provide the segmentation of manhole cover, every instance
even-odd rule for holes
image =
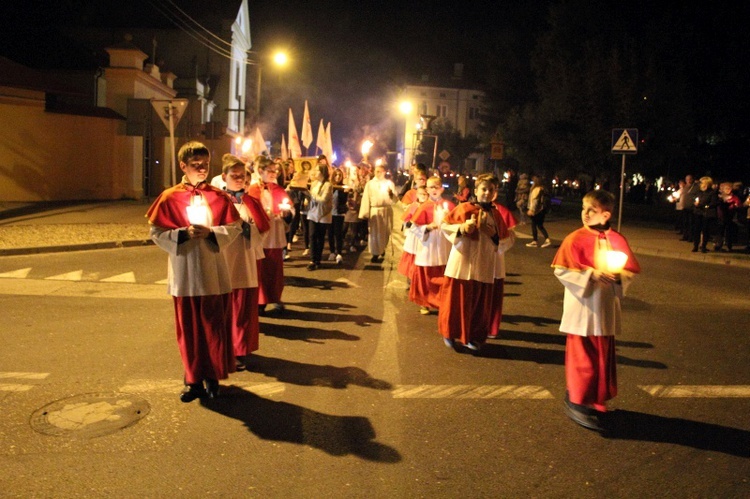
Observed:
[[[129,394],[116,394],[83,394],[55,401],[39,409],[32,414],[31,425],[34,430],[44,434],[56,436],[71,436],[81,438],[92,438],[107,435],[134,424],[148,414],[151,406],[143,399]]]

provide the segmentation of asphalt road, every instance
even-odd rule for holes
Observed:
[[[555,249],[534,249],[518,244],[509,252],[504,322],[500,339],[492,341],[476,356],[446,349],[436,331],[436,316],[422,316],[408,300],[404,279],[394,271],[398,250],[381,265],[369,264],[369,254],[346,255],[344,266],[308,272],[301,257],[287,262],[286,313],[262,318],[261,347],[249,372],[235,373],[224,384],[223,398],[212,404],[180,403],[181,367],[175,342],[171,299],[165,293],[166,255],[152,247],[0,257],[0,306],[3,311],[0,357],[0,489],[5,497],[424,497],[746,497],[750,496],[750,381],[748,324],[750,270],[642,256],[643,271],[623,303],[624,333],[618,342],[620,395],[614,400],[610,432],[602,435],[577,427],[562,412],[564,336],[556,330],[562,307],[562,289],[548,266]]]

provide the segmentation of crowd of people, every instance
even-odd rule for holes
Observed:
[[[729,252],[735,251],[740,223],[750,227],[750,193],[743,195],[742,183],[725,181],[716,183],[710,176],[701,177],[696,183],[692,175],[687,175],[684,180],[680,180],[675,190],[669,195],[668,200],[674,204],[678,217],[676,228],[681,240],[692,243],[692,251],[707,253],[708,251]],[[750,240],[744,249],[745,253],[750,253]]]
[[[276,312],[283,313],[284,263],[292,251],[292,243],[304,237],[303,257],[310,256],[309,272],[321,267],[327,241],[330,250],[328,261],[340,266],[344,251],[359,251],[366,241],[371,265],[382,263],[394,229],[394,205],[401,204],[404,243],[397,270],[407,278],[409,298],[424,316],[437,315],[437,329],[445,345],[456,351],[476,352],[499,333],[502,317],[505,275],[505,253],[514,245],[516,218],[498,198],[500,180],[491,173],[477,175],[471,186],[465,177],[454,193],[446,193],[440,176],[420,164],[414,164],[409,179],[399,191],[382,166],[363,163],[348,172],[329,163],[325,155],[295,164],[260,156],[250,164],[231,154],[222,156],[222,173],[209,182],[210,153],[200,142],[187,142],[178,153],[179,165],[184,175],[180,183],[164,191],[147,211],[153,241],[168,254],[168,292],[173,296],[176,334],[184,370],[183,402],[219,397],[219,382],[233,372],[246,369],[250,354],[259,348],[260,320],[272,303]],[[566,288],[561,330],[569,335],[566,350],[566,412],[578,425],[600,430],[597,414],[606,410],[606,401],[616,395],[614,336],[620,329],[619,299],[628,280],[640,269],[624,238],[608,226],[615,198],[603,191],[594,191],[583,197],[582,228],[565,238],[553,261],[556,276]],[[543,223],[548,206],[540,177],[533,177],[521,212],[530,218],[536,247],[538,229],[544,237],[541,248],[551,244]],[[622,268],[613,269],[604,256],[613,251],[626,256]]]

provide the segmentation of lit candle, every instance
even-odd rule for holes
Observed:
[[[191,197],[190,205],[186,207],[188,220],[191,225],[200,225],[210,227],[211,223],[210,211],[204,200],[203,196],[197,194]]]
[[[607,271],[612,274],[617,274],[621,273],[626,263],[627,263],[628,257],[626,253],[619,251],[610,251],[612,250],[606,252],[606,261]]]
[[[282,202],[279,205],[279,210],[282,211],[290,211],[291,207],[290,202],[288,198],[284,198]]]

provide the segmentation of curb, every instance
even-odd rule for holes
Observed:
[[[46,253],[78,251],[89,250],[122,248],[142,246],[154,245],[153,241],[149,239],[139,240],[115,241],[95,243],[87,243],[66,245],[20,248],[0,249],[0,256],[12,256],[36,254]]]
[[[733,258],[722,255],[694,254],[693,253],[687,254],[680,252],[665,250],[636,247],[631,247],[632,251],[636,254],[681,260],[702,263],[739,267],[746,268],[750,268],[750,259],[740,258]]]

